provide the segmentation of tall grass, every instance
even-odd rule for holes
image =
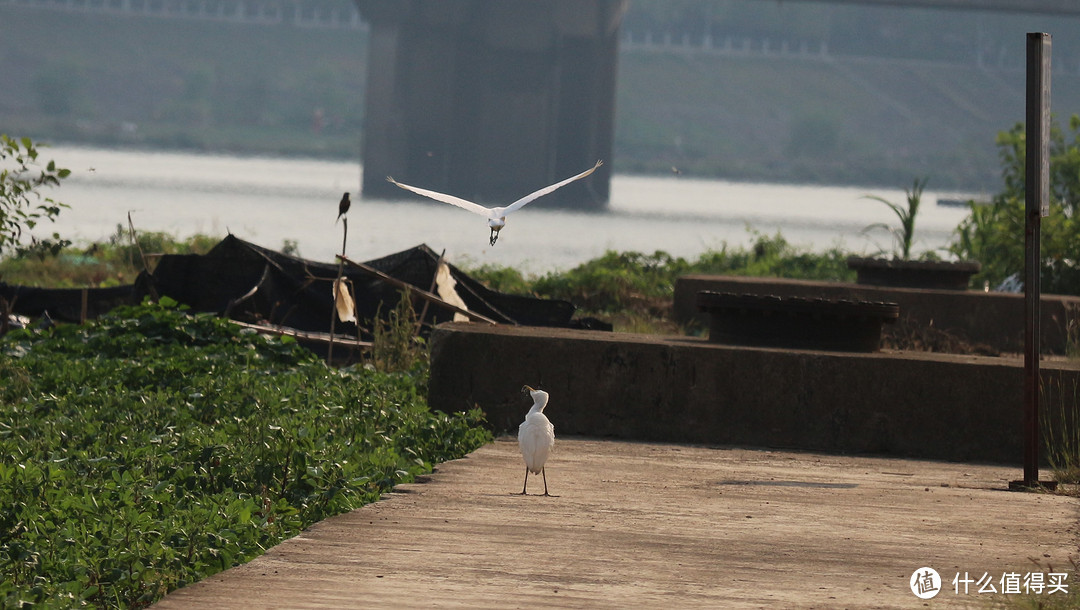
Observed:
[[[911,260],[911,247],[914,241],[915,223],[921,201],[921,198],[927,179],[921,179],[916,178],[911,189],[906,189],[906,208],[878,196],[869,195],[865,197],[886,205],[896,216],[900,226],[894,228],[885,223],[875,223],[865,228],[864,232],[877,228],[886,229],[894,238],[896,247],[893,253],[895,258],[902,260]]]
[[[1060,483],[1080,484],[1080,402],[1080,382],[1074,377],[1067,381],[1060,375],[1050,371],[1042,371],[1040,382],[1040,424],[1046,459],[1052,470],[1054,479]]]
[[[384,320],[379,314],[373,322],[373,343],[371,353],[371,360],[376,370],[387,372],[402,372],[426,368],[428,361],[428,353],[423,338],[418,335],[417,317],[409,292],[405,290],[400,292],[400,298],[396,306],[390,311]]]

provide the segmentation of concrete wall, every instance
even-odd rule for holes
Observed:
[[[933,326],[974,343],[982,343],[1007,353],[1023,353],[1024,295],[993,292],[892,288],[845,283],[710,275],[686,275],[677,280],[674,293],[674,316],[681,323],[696,321],[707,327],[708,321],[696,306],[697,292],[709,291],[813,298],[892,302],[899,304],[901,318],[906,318],[920,326]],[[1070,321],[1080,322],[1080,298],[1060,295],[1042,295],[1041,343],[1043,353],[1064,355],[1068,338],[1066,330]]]
[[[518,392],[524,383],[547,390],[552,396],[547,412],[558,433],[636,440],[771,447],[847,453],[870,453],[951,460],[1022,464],[1022,360],[1015,359],[929,354],[861,354],[736,347],[712,344],[703,339],[455,323],[438,326],[431,338],[432,357],[429,402],[433,409],[452,411],[481,406],[496,431],[515,431],[531,403]],[[1043,380],[1057,390],[1054,408],[1075,409],[1080,367],[1074,364],[1043,363]]]

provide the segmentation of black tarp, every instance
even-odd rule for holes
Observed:
[[[116,306],[140,303],[142,291],[135,285],[127,285],[105,288],[71,289],[53,289],[10,285],[0,281],[0,297],[15,314],[37,318],[47,314],[52,319],[79,323],[82,311],[83,293],[86,292],[86,318],[91,319],[105,314]]]
[[[198,312],[210,312],[241,321],[285,326],[304,331],[328,332],[333,304],[332,283],[338,272],[338,264],[311,261],[273,251],[229,235],[205,255],[162,255],[152,274],[141,274],[134,285],[87,290],[88,317],[95,317],[120,304],[140,303],[144,296],[168,296]],[[582,325],[571,319],[575,307],[566,301],[517,296],[492,291],[450,264],[449,271],[456,283],[456,291],[469,309],[501,323],[561,327]],[[83,291],[79,289],[41,289],[0,284],[0,295],[14,304],[13,313],[38,317],[47,311],[52,318],[67,321],[79,321]],[[439,258],[428,246],[422,245],[364,263],[420,290],[431,292]],[[346,265],[343,274],[351,282],[359,322],[367,328],[380,312],[383,317],[398,304],[401,290],[378,278]],[[427,306],[426,326],[453,319],[453,312],[432,304]],[[356,334],[355,325],[337,323],[335,333]],[[423,309],[423,301],[413,303],[418,315]]]
[[[197,311],[217,312],[235,319],[286,326],[300,330],[328,332],[332,305],[332,283],[338,272],[338,264],[315,262],[287,255],[229,236],[204,255],[172,255],[162,257],[151,278],[159,294],[169,296]],[[470,310],[502,323],[542,326],[569,326],[575,307],[568,302],[504,294],[490,290],[449,264],[450,274],[457,283],[457,292]],[[431,291],[439,257],[425,244],[364,263],[420,290]],[[374,320],[380,309],[384,315],[398,303],[400,290],[380,279],[346,265],[342,275],[351,281],[358,320]],[[430,304],[425,322],[433,324],[453,319],[453,312]],[[413,305],[419,314],[423,303],[418,301]],[[254,293],[247,299],[239,300],[254,289]],[[339,324],[337,330],[350,332]]]

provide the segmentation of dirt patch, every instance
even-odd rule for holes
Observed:
[[[888,350],[932,352],[967,355],[996,356],[1002,356],[1001,350],[985,343],[970,341],[955,333],[935,327],[932,320],[928,326],[914,321],[909,317],[902,317],[893,324],[885,325],[882,330],[881,347]]]

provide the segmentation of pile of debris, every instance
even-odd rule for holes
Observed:
[[[359,344],[372,337],[373,325],[396,307],[403,294],[409,294],[418,316],[418,333],[425,337],[434,325],[445,321],[467,319],[486,323],[557,327],[572,327],[610,330],[610,326],[593,319],[573,320],[574,306],[569,302],[495,292],[448,263],[425,244],[361,264],[342,257],[340,264],[320,263],[283,254],[229,235],[204,255],[162,255],[152,273],[142,272],[133,284],[111,288],[47,289],[0,284],[0,297],[11,314],[75,322],[97,317],[120,305],[140,303],[146,295],[156,299],[165,295],[198,312],[211,312],[267,331],[295,335],[307,341],[327,341],[333,329],[334,340]],[[339,274],[353,305],[352,316],[339,316],[331,330],[335,301],[334,285]]]

